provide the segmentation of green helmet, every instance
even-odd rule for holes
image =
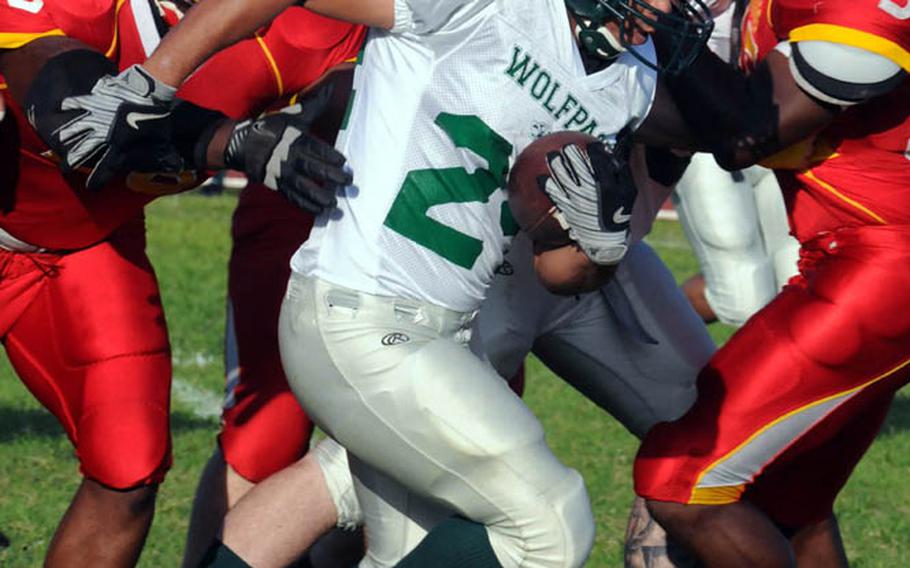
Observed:
[[[647,65],[660,71],[678,73],[692,63],[705,46],[713,28],[713,21],[708,8],[702,0],[671,0],[671,13],[656,15],[653,7],[644,0],[564,0],[568,9],[576,18],[576,36],[586,51],[599,58],[611,59],[626,50]],[[668,34],[674,42],[675,48],[669,61],[664,61],[659,64],[642,55],[632,42],[635,19],[650,25],[659,33]],[[606,23],[617,22],[620,32],[618,38],[606,28]]]

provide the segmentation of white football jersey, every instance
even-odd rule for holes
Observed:
[[[505,186],[508,169],[520,151],[537,137],[561,130],[585,131],[608,142],[626,125],[637,126],[648,113],[656,84],[656,74],[627,53],[601,72],[586,76],[562,0],[395,0],[395,28],[370,31],[356,75],[349,115],[336,147],[347,156],[355,178],[336,209],[319,217],[309,239],[292,258],[292,270],[363,292],[427,301],[457,311],[476,310],[511,238],[518,230],[507,207]],[[651,43],[639,48],[653,57]]]

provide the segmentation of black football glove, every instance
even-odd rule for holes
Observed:
[[[550,175],[544,185],[545,191],[565,218],[569,228],[569,235],[594,263],[602,265],[617,264],[627,252],[632,208],[637,195],[637,190],[632,178],[627,158],[629,147],[622,141],[611,151],[600,143],[590,143],[583,147],[573,144],[566,145],[560,151],[548,153],[547,159]]]
[[[277,113],[266,115],[258,119],[238,123],[231,134],[225,152],[225,164],[230,168],[243,171],[251,181],[260,183],[280,193],[292,203],[315,214],[335,207],[337,190],[352,183],[351,174],[344,169],[345,157],[331,146],[308,133],[309,126],[322,111],[327,100],[328,92],[305,102],[305,106],[298,104],[288,107]]]
[[[92,190],[100,189],[117,171],[150,171],[175,172],[183,169],[184,164],[171,142],[170,113],[176,89],[158,81],[137,64],[114,76],[105,76],[97,81],[89,94],[64,98],[60,108],[65,113],[72,113],[73,118],[51,133],[52,146],[61,156],[64,169],[72,169],[85,165],[94,165],[85,187]]]

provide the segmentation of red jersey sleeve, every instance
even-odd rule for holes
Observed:
[[[366,35],[366,28],[321,16],[302,8],[297,8],[286,11],[274,21],[263,37],[263,48],[268,51],[275,63],[276,75],[281,81],[283,94],[293,94],[307,87],[331,68],[343,62],[355,60]]]
[[[0,3],[0,49],[14,49],[40,38],[50,36],[66,36],[75,38],[100,51],[105,52],[111,50],[116,36],[115,20],[117,11],[114,0],[5,0]]]
[[[345,61],[355,59],[365,36],[366,28],[322,17],[302,8],[294,7],[283,12],[270,27],[216,55],[185,83],[177,95],[199,105],[217,109],[234,118],[245,117],[257,113],[279,101],[286,100],[315,81],[329,69]]]
[[[43,0],[6,0],[0,3],[0,49],[15,49],[42,37],[64,35],[64,31],[57,26],[45,5]]]

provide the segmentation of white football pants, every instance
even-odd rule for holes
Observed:
[[[699,261],[706,283],[706,299],[720,321],[732,325],[740,325],[770,301],[797,270],[798,242],[790,234],[784,203],[776,179],[770,170],[757,166],[743,170],[744,180],[738,181],[717,165],[710,154],[693,155],[692,161],[674,192],[674,201],[682,226]]]
[[[417,543],[407,538],[385,538],[383,521],[389,514],[419,517],[418,510],[426,510],[428,520],[455,513],[485,525],[495,554],[504,567],[581,567],[593,546],[594,520],[581,476],[560,463],[545,444],[541,424],[489,365],[476,357],[466,348],[472,316],[423,303],[361,293],[292,273],[279,320],[281,354],[290,385],[313,421],[349,450],[352,471],[366,524],[370,551],[362,566],[392,566]]]

